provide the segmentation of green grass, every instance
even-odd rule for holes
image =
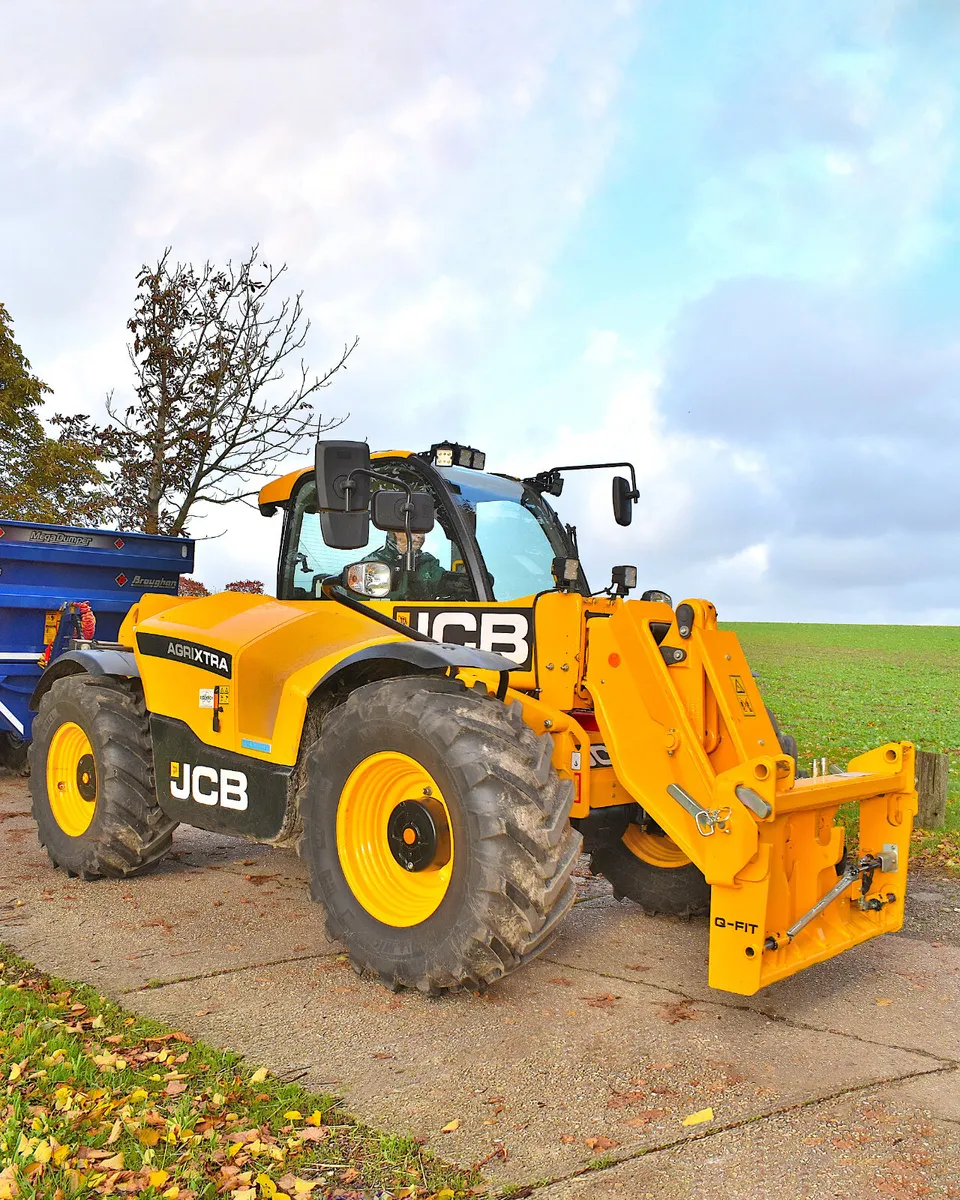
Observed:
[[[336,1100],[275,1079],[232,1052],[219,1051],[156,1022],[132,1015],[88,987],[46,977],[0,944],[0,1200],[55,1197],[60,1200],[98,1195],[138,1196],[148,1200],[210,1200],[225,1194],[236,1200],[300,1196],[356,1198],[382,1196],[448,1200],[481,1192],[478,1177],[437,1162],[413,1139],[381,1134],[356,1122],[338,1108]]]
[[[921,848],[945,845],[949,856],[960,843],[960,627],[734,623],[724,625],[736,631],[768,705],[776,714],[783,730],[796,736],[801,767],[820,755],[844,766],[852,756],[889,741],[910,740],[920,749],[950,755],[949,803],[946,829],[919,843]]]

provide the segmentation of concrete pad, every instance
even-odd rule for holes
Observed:
[[[174,834],[174,852],[147,875],[127,880],[81,881],[53,868],[38,843],[24,781],[7,776],[0,787],[0,936],[51,972],[107,989],[115,995],[146,985],[265,962],[338,953],[340,948],[325,939],[322,911],[310,901],[303,866],[296,854],[183,827]]]
[[[867,1041],[906,1048],[960,1061],[960,947],[887,934],[746,998],[713,990],[707,986],[708,929],[706,923],[646,916],[628,902],[614,908],[577,905],[547,957],[559,967],[587,966],[618,980],[636,979],[679,995],[734,1007],[746,1007],[796,1024],[842,1032]]]
[[[686,1115],[712,1106],[721,1122],[739,1121],[834,1093],[839,1086],[854,1086],[931,1070],[931,1060],[899,1050],[863,1052],[862,1044],[842,1036],[797,1030],[751,1011],[733,1011],[707,1003],[685,1004],[645,984],[617,982],[583,969],[562,977],[551,964],[535,962],[482,998],[470,995],[433,1000],[414,994],[389,995],[375,982],[360,980],[333,959],[317,965],[293,963],[145,991],[125,997],[126,1004],[218,1043],[226,1043],[277,1070],[308,1066],[304,1084],[337,1089],[352,1112],[371,1123],[425,1138],[434,1152],[467,1165],[489,1159],[485,1171],[500,1183],[564,1176],[604,1152],[631,1153],[696,1134],[680,1124]],[[443,1136],[440,1128],[456,1117],[461,1122],[457,1132]]]
[[[853,1088],[910,1078],[941,1068],[960,1037],[952,948],[895,938],[883,939],[749,1001],[706,988],[706,925],[645,917],[633,905],[615,905],[606,884],[580,869],[581,898],[549,953],[480,997],[469,995],[432,1000],[415,994],[390,995],[377,983],[355,978],[337,947],[323,940],[321,910],[309,901],[303,867],[295,854],[187,829],[177,830],[174,856],[135,880],[82,883],[52,869],[37,844],[24,781],[0,776],[0,936],[46,970],[89,981],[132,1007],[215,1043],[231,1046],[281,1074],[301,1073],[305,1085],[338,1092],[356,1115],[377,1127],[424,1137],[436,1154],[483,1168],[498,1183],[565,1178],[601,1155],[633,1156],[678,1144],[698,1146],[699,1127],[684,1128],[685,1115],[712,1106],[717,1127],[746,1123]],[[456,1116],[460,1128],[446,1136],[439,1131]]]
[[[932,1116],[922,1105],[909,1103],[898,1089],[872,1089],[868,1092],[773,1116],[765,1121],[707,1135],[692,1143],[670,1147],[605,1170],[596,1171],[533,1191],[536,1200],[655,1200],[780,1200],[889,1197],[905,1200],[923,1196],[960,1197],[960,1172],[956,1147],[957,1127]],[[921,1084],[930,1086],[937,1077],[926,1076]]]

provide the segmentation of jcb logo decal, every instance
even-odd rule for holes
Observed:
[[[439,641],[451,643],[498,654],[516,664],[519,669],[529,667],[532,658],[531,643],[532,609],[515,610],[466,608],[417,608],[403,607],[394,610],[394,618]]]
[[[170,793],[173,798],[180,800],[192,799],[199,804],[214,806],[218,804],[222,807],[240,811],[246,810],[248,806],[248,781],[245,773],[223,768],[218,770],[207,766],[176,762],[170,762]]]

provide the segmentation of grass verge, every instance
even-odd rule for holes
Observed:
[[[413,1139],[384,1135],[358,1124],[338,1109],[335,1097],[314,1094],[255,1069],[236,1053],[217,1050],[154,1021],[134,1016],[88,987],[45,976],[0,943],[0,1200],[67,1200],[98,1195],[163,1200],[211,1200],[219,1195],[241,1200],[308,1196],[345,1199],[446,1200],[486,1193],[475,1173],[465,1173],[435,1160]]]

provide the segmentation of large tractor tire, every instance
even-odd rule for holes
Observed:
[[[581,838],[568,822],[573,784],[559,780],[552,766],[552,738],[537,735],[524,723],[519,703],[508,707],[479,688],[468,690],[455,680],[419,676],[365,684],[325,717],[319,738],[308,754],[300,801],[304,830],[301,852],[309,865],[313,898],[326,907],[328,935],[346,946],[356,970],[373,974],[392,989],[415,988],[429,994],[458,989],[481,990],[548,946],[576,895],[571,873],[581,849]]]
[[[628,898],[636,903],[649,915],[664,914],[688,918],[707,915],[710,907],[710,888],[702,873],[673,841],[662,832],[642,829],[639,825],[630,824],[620,841],[597,850],[591,857],[591,871],[604,876],[612,885],[617,899]]]
[[[139,685],[125,681],[77,674],[56,681],[41,700],[30,748],[32,806],[41,841],[53,864],[82,879],[135,875],[160,859],[169,851],[176,823],[165,816],[157,803],[148,718]]]

